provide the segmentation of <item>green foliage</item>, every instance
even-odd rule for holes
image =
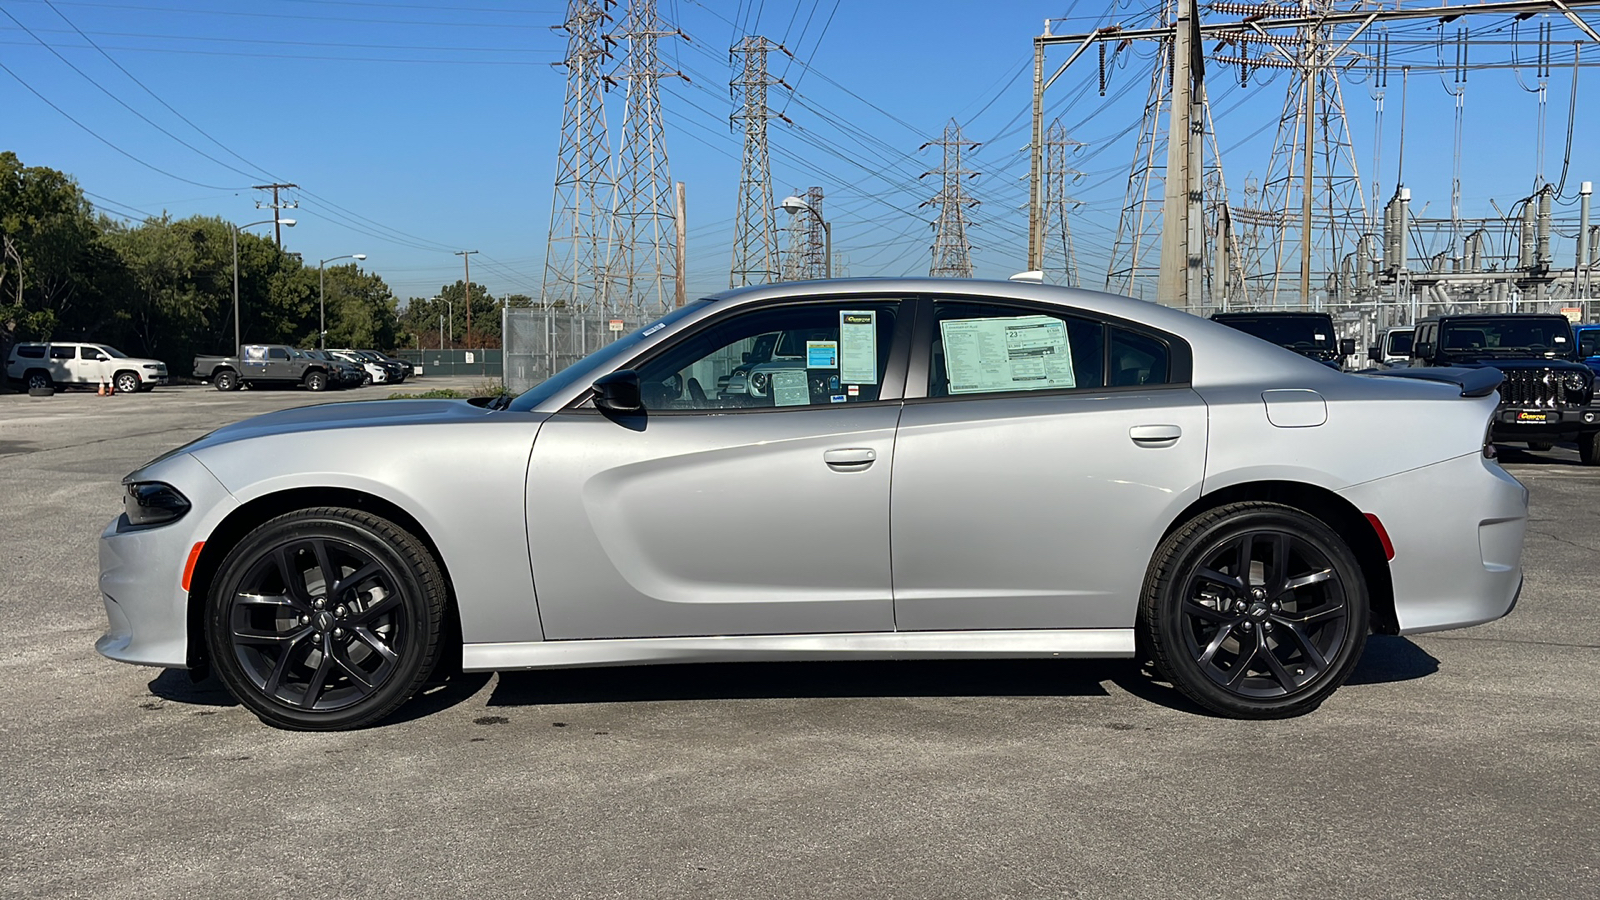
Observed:
[[[194,354],[234,352],[234,224],[215,217],[196,216],[176,221],[166,214],[132,226],[98,215],[70,176],[49,168],[23,166],[14,153],[0,153],[0,235],[13,243],[23,264],[0,257],[0,347],[21,339],[100,340],[133,354],[163,359],[175,373],[186,374]],[[319,273],[277,247],[268,237],[242,231],[237,236],[240,329],[242,341],[316,346],[319,306]],[[388,349],[399,343],[397,300],[381,278],[349,264],[325,270],[328,346]],[[492,318],[498,336],[498,314]]]
[[[419,335],[422,348],[439,348],[441,316],[446,320],[445,346],[467,348],[467,292],[465,282],[459,280],[453,284],[441,286],[438,298],[410,298],[404,310],[400,311],[398,329],[401,343],[412,343]],[[501,301],[488,292],[484,286],[473,282],[471,289],[472,327],[470,348],[499,348],[501,344]],[[531,300],[524,295],[513,295],[506,300],[521,299],[524,303],[515,305],[531,305]]]
[[[470,395],[451,389],[445,388],[413,393],[397,392],[390,394],[387,399],[393,400],[416,399],[468,399]]]

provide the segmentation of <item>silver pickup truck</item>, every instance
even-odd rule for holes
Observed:
[[[240,356],[234,357],[196,356],[194,363],[194,377],[211,383],[220,391],[231,391],[247,385],[298,384],[313,392],[343,385],[333,363],[313,358],[292,346],[271,344],[252,344],[240,346]]]

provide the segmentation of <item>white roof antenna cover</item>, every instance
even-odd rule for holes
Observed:
[[[1035,283],[1042,284],[1044,280],[1044,273],[1040,270],[1030,270],[1011,275],[1008,280],[1015,282]]]

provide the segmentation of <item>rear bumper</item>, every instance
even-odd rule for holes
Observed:
[[[1346,489],[1340,493],[1363,512],[1377,515],[1390,536],[1396,553],[1389,565],[1400,633],[1409,634],[1465,627],[1492,621],[1507,615],[1518,598],[1523,578],[1521,559],[1527,523],[1527,489],[1492,461],[1474,453]]]

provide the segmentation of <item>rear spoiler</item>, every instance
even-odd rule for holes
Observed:
[[[1364,373],[1371,376],[1384,377],[1410,378],[1457,385],[1463,397],[1484,397],[1494,393],[1504,379],[1503,373],[1497,368],[1422,367],[1375,370]]]

